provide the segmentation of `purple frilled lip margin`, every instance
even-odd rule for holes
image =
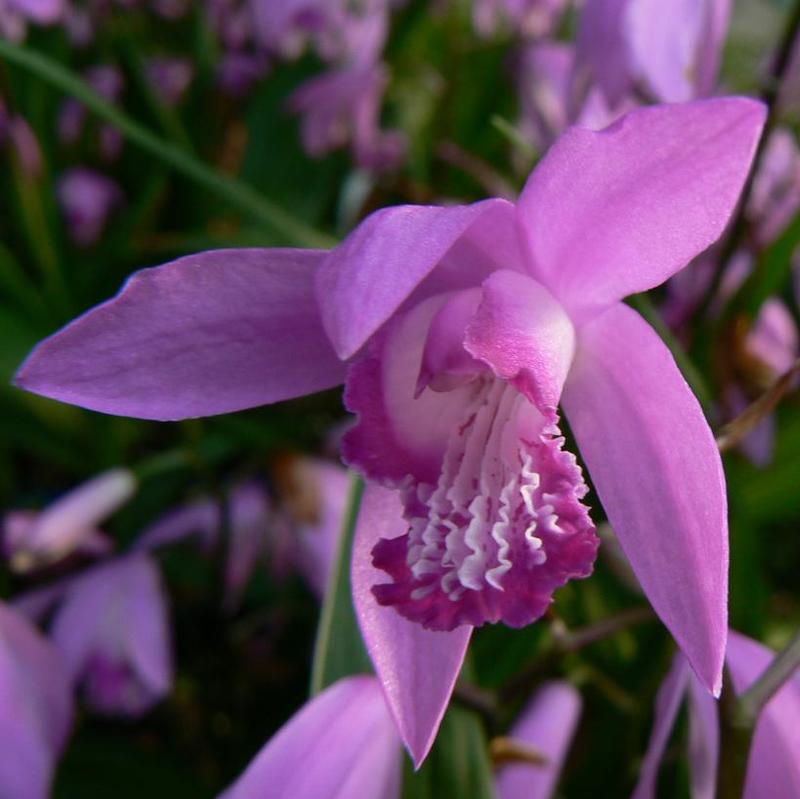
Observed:
[[[229,412],[346,384],[345,402],[360,418],[344,442],[344,458],[368,480],[353,565],[355,601],[365,639],[404,741],[418,763],[427,753],[457,675],[473,625],[498,620],[520,627],[541,615],[558,585],[590,573],[598,541],[582,499],[587,489],[573,455],[564,450],[557,407],[564,410],[595,488],[643,589],[707,690],[719,692],[726,640],[728,543],[724,474],[710,427],[665,345],[623,299],[661,284],[719,237],[736,205],[763,126],[765,108],[746,98],[719,99],[638,109],[599,133],[574,126],[558,139],[531,175],[517,204],[495,198],[468,206],[399,206],[375,212],[330,252],[282,249],[209,251],[135,274],[117,297],[95,308],[38,346],[17,374],[18,385],[43,395],[108,413],[166,421]]]

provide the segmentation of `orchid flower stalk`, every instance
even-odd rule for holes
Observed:
[[[107,413],[166,420],[217,414],[296,397],[345,382],[345,404],[359,419],[342,444],[345,460],[368,479],[363,515],[372,522],[357,527],[353,568],[355,601],[365,639],[402,734],[418,762],[427,752],[457,675],[472,627],[497,620],[519,627],[542,616],[559,585],[590,573],[598,544],[584,499],[588,485],[559,428],[561,404],[600,500],[644,590],[708,691],[719,691],[727,631],[727,519],[724,474],[711,430],[667,347],[623,298],[659,286],[721,235],[739,198],[764,121],[763,105],[738,97],[636,110],[600,133],[574,126],[558,139],[530,177],[517,203],[495,199],[464,206],[400,206],[375,212],[332,251],[274,249],[215,251],[192,256],[134,275],[116,298],[98,306],[37,347],[16,376],[22,388]]]

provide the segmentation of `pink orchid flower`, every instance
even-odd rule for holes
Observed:
[[[678,654],[658,693],[653,730],[633,799],[655,799],[659,767],[682,703],[688,696],[690,740],[689,754],[692,796],[698,799],[712,799],[716,794],[716,778],[719,754],[719,734],[718,702],[703,690],[682,655]],[[790,678],[765,706],[757,723],[749,757],[743,799],[792,799],[800,794],[800,676]],[[761,644],[731,629],[726,659],[735,692],[741,695],[771,663],[775,653]]]
[[[455,681],[473,625],[500,620],[519,627],[544,613],[557,586],[591,573],[597,542],[583,497],[587,489],[574,456],[564,450],[557,408],[560,400],[600,499],[645,592],[709,691],[719,691],[727,630],[727,519],[724,475],[713,435],[696,400],[660,337],[621,299],[661,284],[720,236],[739,197],[764,120],[763,105],[743,98],[727,98],[637,110],[601,132],[571,127],[541,160],[516,204],[498,199],[457,207],[402,206],[375,212],[331,252],[283,249],[218,251],[191,256],[132,277],[119,296],[89,312],[37,347],[17,374],[20,387],[103,412],[166,420],[227,412],[319,391],[346,381],[345,402],[360,420],[344,439],[344,458],[369,479],[355,541],[352,582],[362,630],[404,740],[419,762],[427,752]]]

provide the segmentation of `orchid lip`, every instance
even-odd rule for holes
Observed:
[[[403,615],[431,629],[450,630],[459,625],[502,621],[511,626],[524,626],[542,615],[551,601],[553,591],[571,578],[590,575],[598,543],[586,508],[579,500],[588,492],[573,455],[562,450],[564,440],[554,422],[505,381],[480,376],[474,380],[472,399],[465,410],[462,422],[451,432],[437,485],[421,482],[409,475],[400,489],[409,533],[399,538],[380,541],[373,550],[374,565],[388,573],[394,581],[372,587],[379,604],[392,605]]]

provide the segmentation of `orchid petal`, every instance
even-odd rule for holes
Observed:
[[[230,517],[227,561],[225,565],[226,608],[230,611],[238,607],[248,583],[260,559],[265,555],[268,536],[269,506],[266,492],[256,481],[238,486],[229,496],[229,513]]]
[[[349,369],[344,402],[350,411],[358,414],[358,424],[345,434],[342,449],[344,460],[371,479],[401,481],[409,474],[432,484],[436,483],[451,431],[462,422],[471,396],[471,388],[465,385],[444,393],[430,390],[417,394],[428,330],[451,295],[437,295],[419,303],[403,316],[395,319],[370,342],[365,353]]]
[[[622,22],[629,0],[587,0],[581,15],[577,39],[577,62],[582,69],[590,73],[591,82],[597,84],[602,91],[609,105],[614,106],[621,100],[630,87],[631,79],[629,72],[628,51],[623,36]]]
[[[794,674],[765,706],[757,722],[749,759],[744,795],[745,799],[791,799],[800,795],[800,737],[800,676]],[[740,694],[754,682],[773,661],[774,651],[732,630],[729,637],[727,660],[735,690]]]
[[[518,206],[532,261],[533,274],[562,302],[573,317],[591,315],[625,296],[657,286],[718,238],[730,218],[751,164],[765,116],[764,105],[744,98],[722,98],[679,105],[650,107],[634,111],[600,133],[573,126],[554,145],[528,180]]]
[[[59,498],[38,515],[26,526],[17,525],[20,534],[7,536],[7,545],[10,550],[13,568],[20,571],[27,571],[53,562],[92,541],[96,542],[98,534],[95,527],[131,498],[137,488],[134,475],[126,469],[118,468],[102,473]],[[14,526],[9,525],[10,532]]]
[[[691,676],[688,664],[683,656],[679,653],[674,657],[669,673],[660,686],[656,699],[654,722],[647,750],[641,767],[639,779],[631,799],[655,799],[657,792],[658,773],[682,703],[685,698]]]
[[[168,694],[172,687],[173,673],[171,636],[168,618],[168,599],[161,575],[154,561],[146,556],[133,556],[125,565],[126,592],[121,599],[124,604],[123,614],[127,621],[126,649],[131,662],[142,680],[146,682],[154,699],[159,699]]]
[[[466,206],[445,207],[405,205],[377,211],[365,220],[325,259],[317,278],[317,289],[324,325],[337,352],[343,359],[351,357],[396,311],[472,226],[489,215],[513,218],[513,206],[505,200],[493,199]]]
[[[211,251],[183,258],[159,268],[143,270],[130,279],[116,298],[99,305],[39,345],[27,359],[17,377],[18,385],[36,393],[103,412],[150,419],[169,420],[223,413],[286,399],[328,388],[343,381],[345,367],[338,362],[322,329],[313,293],[314,273],[324,254],[310,250],[250,250]]]
[[[663,102],[682,102],[692,99],[698,94],[695,84],[697,78],[696,65],[700,52],[709,45],[704,40],[708,15],[707,3],[702,0],[672,0],[668,4],[657,0],[633,0],[627,4],[623,24],[624,36],[629,46],[632,71],[642,78],[651,92]]]
[[[481,289],[475,288],[454,293],[434,316],[428,330],[416,392],[417,397],[429,384],[437,391],[446,391],[462,382],[471,380],[481,367],[465,348],[465,332],[481,301]]]
[[[465,347],[474,357],[490,366],[497,377],[510,382],[540,408],[546,407],[555,410],[574,354],[575,331],[568,315],[545,287],[527,276],[507,270],[497,270],[484,283],[480,305],[467,330]]]
[[[717,84],[719,69],[731,15],[732,5],[732,0],[706,0],[707,15],[704,40],[699,44],[699,52],[695,68],[696,76],[695,81],[699,95],[703,96],[710,95],[714,90]]]
[[[498,799],[549,799],[553,793],[578,723],[582,703],[580,693],[567,682],[551,682],[543,686],[522,712],[519,720],[511,730],[510,736],[534,747],[548,758],[547,765],[537,766],[522,764],[507,765],[500,771],[496,780]]]
[[[611,523],[646,595],[685,653],[703,684],[715,694],[719,692],[727,630],[727,588],[728,540],[725,481],[717,445],[699,405],[664,344],[638,314],[620,303],[580,329],[576,359],[565,387],[563,404],[581,453]]]
[[[368,483],[364,493],[355,534],[352,567],[352,578],[354,605],[363,636],[402,739],[418,767],[428,754],[447,706],[464,658],[471,634],[471,627],[462,626],[450,632],[432,632],[404,618],[392,608],[379,606],[371,589],[376,584],[384,581],[385,575],[372,565],[372,549],[379,539],[396,537],[406,532],[401,502],[397,492]]]
[[[5,605],[0,604],[0,736],[3,742],[3,755],[0,759],[0,795],[17,799],[46,799],[50,794],[50,786],[57,757],[64,748],[72,722],[73,710],[70,686],[63,672],[56,649],[31,625]]]
[[[52,623],[51,638],[62,654],[64,669],[72,681],[91,680],[97,673],[97,663],[108,664],[128,675],[123,683],[117,679],[112,692],[102,691],[95,696],[87,683],[88,700],[100,712],[139,716],[170,691],[172,680],[171,646],[165,594],[158,570],[148,555],[136,554],[95,568],[70,582],[63,602]]]
[[[398,799],[400,792],[401,770],[400,748],[395,729],[377,681],[373,677],[358,676],[341,679],[309,702],[283,726],[258,754],[241,777],[222,795],[220,799],[308,799],[346,799],[361,797],[372,799]]]
[[[201,499],[186,505],[176,508],[150,525],[131,546],[132,551],[151,551],[158,548],[175,544],[196,535],[204,545],[211,546],[217,537],[222,524],[220,503],[211,499]]]

